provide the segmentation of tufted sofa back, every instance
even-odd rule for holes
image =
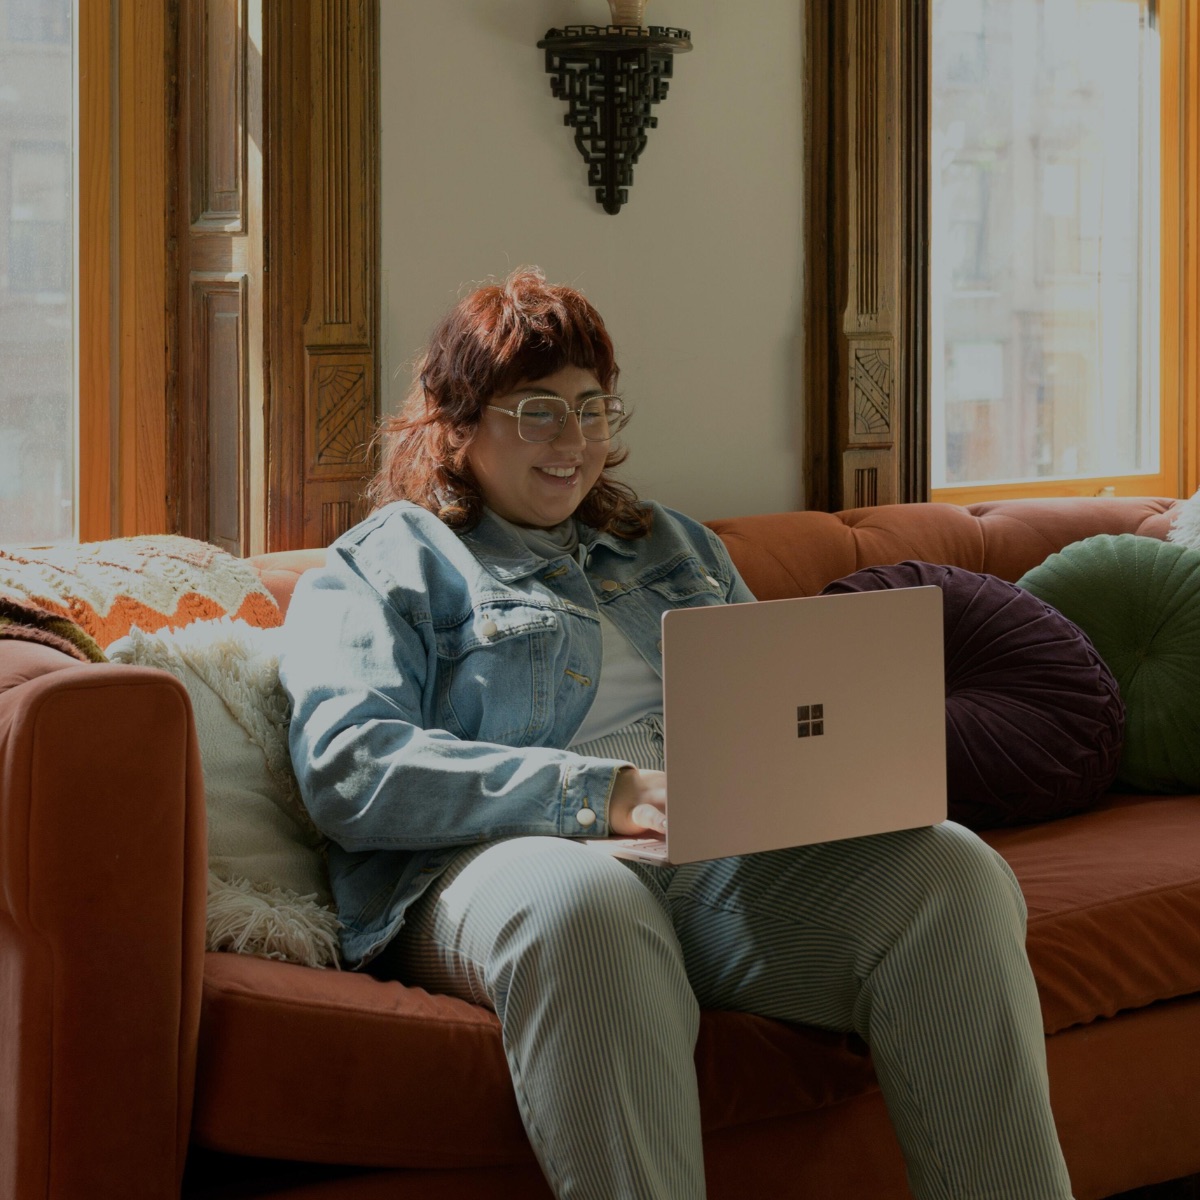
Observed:
[[[757,597],[763,600],[817,594],[826,584],[863,567],[915,559],[962,567],[1013,581],[1066,544],[1099,533],[1132,533],[1164,539],[1169,529],[1175,500],[1125,497],[995,501],[966,506],[932,503],[881,506],[833,512],[802,511],[719,519],[707,522],[723,539],[739,571]],[[284,611],[301,573],[324,562],[324,550],[314,549],[260,555],[249,560]]]
[[[935,503],[893,505],[854,509],[832,514],[808,511],[716,520],[708,523],[723,538],[739,571],[757,597],[763,600],[817,594],[826,584],[862,568],[912,559],[956,566],[1015,582],[1023,573],[1069,543],[1100,533],[1132,533],[1164,539],[1169,529],[1174,501],[1160,498],[1065,498],[997,501],[965,506]]]

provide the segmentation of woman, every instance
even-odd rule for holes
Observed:
[[[669,803],[661,756],[659,619],[665,608],[753,600],[716,535],[661,505],[641,503],[609,473],[626,454],[613,440],[625,422],[611,342],[599,316],[580,294],[526,269],[469,295],[436,328],[402,414],[387,425],[374,513],[331,547],[326,568],[303,577],[286,618],[296,637],[282,674],[293,701],[292,754],[306,804],[333,844],[330,863],[348,964],[490,1006],[498,1014],[522,1120],[557,1197],[694,1199],[705,1195],[694,1051],[700,1007],[741,1010],[860,1034],[868,1042],[917,1197],[1064,1200],[1071,1194],[1048,1103],[1040,1009],[1024,949],[1024,906],[1015,880],[1000,858],[961,826],[946,825],[678,867],[634,866],[584,848],[579,839],[662,830]]]

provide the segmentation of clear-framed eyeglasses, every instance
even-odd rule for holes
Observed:
[[[576,408],[571,407],[565,399],[552,395],[526,397],[519,402],[515,410],[493,405],[485,407],[517,419],[518,437],[528,442],[549,442],[555,440],[564,429],[568,417],[572,412],[577,416],[583,436],[588,441],[608,441],[624,426],[628,418],[622,399],[617,395],[603,394],[588,397]]]

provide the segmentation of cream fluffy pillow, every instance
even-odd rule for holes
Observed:
[[[106,651],[111,661],[161,668],[179,677],[191,698],[201,755],[205,785],[209,848],[207,947],[320,966],[337,965],[337,930],[323,857],[323,840],[301,803],[287,745],[288,701],[277,676],[283,629],[263,629],[227,617],[148,634],[135,627]]]

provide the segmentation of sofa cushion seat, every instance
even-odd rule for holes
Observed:
[[[980,835],[1006,858],[1020,881],[1029,908],[1027,950],[1038,984],[1047,1034],[1158,1001],[1200,992],[1200,833],[1195,822],[1200,796],[1109,796],[1099,808],[1048,824],[991,831]]]
[[[370,1166],[415,1167],[482,1166],[532,1162],[504,1059],[498,1019],[489,1011],[468,1002],[356,973],[327,971],[232,954],[212,953],[206,959],[193,1137],[201,1146],[234,1154]],[[725,1129],[826,1107],[877,1088],[866,1048],[854,1037],[794,1026],[744,1014],[705,1011],[696,1058],[706,1131]]]
[[[373,1166],[503,1165],[530,1161],[493,1013],[463,1001],[355,973],[319,970],[231,954],[209,954],[206,967],[193,1132],[199,1144],[229,1153]],[[1196,797],[1111,797],[1093,811],[1046,825],[996,830],[983,835],[1011,864],[1022,884],[1029,910],[1028,943],[1048,1033],[1200,990],[1200,843],[1195,824]],[[739,1014],[705,1011],[696,1058],[705,1127],[709,1131],[783,1118],[847,1101],[877,1087],[866,1050],[856,1038]]]

